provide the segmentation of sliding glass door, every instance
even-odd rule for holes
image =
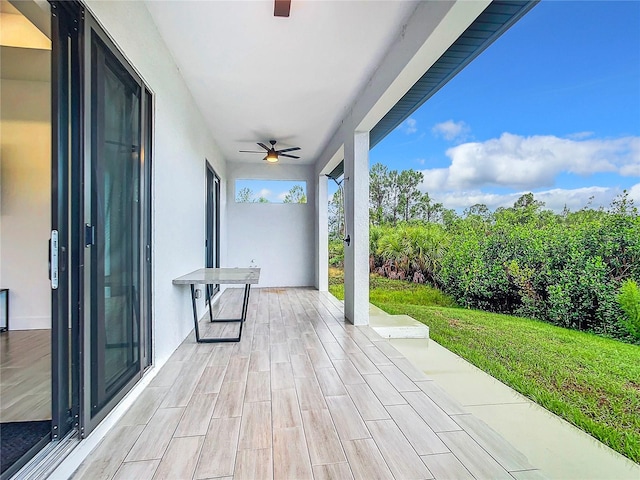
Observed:
[[[151,364],[152,251],[151,246],[151,147],[152,93],[78,0],[51,0],[47,2],[2,2],[2,10],[19,28],[11,38],[20,40],[21,46],[2,45],[0,76],[3,91],[2,130],[12,147],[2,158],[4,172],[0,188],[9,191],[10,205],[3,207],[2,263],[2,278],[10,282],[12,314],[11,331],[2,332],[0,375],[9,388],[4,388],[0,399],[2,427],[2,452],[0,480],[10,478],[34,456],[40,456],[20,478],[46,475],[58,452],[67,450],[76,435],[87,436],[141,377],[145,368]],[[45,283],[48,263],[50,290]],[[29,274],[28,286],[20,272]]]
[[[92,44],[92,125],[91,204],[92,224],[87,229],[87,244],[91,244],[91,410],[94,415],[134,376],[140,371],[140,251],[141,237],[140,206],[140,122],[141,88],[131,77],[98,39],[94,38]]]
[[[85,216],[84,237],[86,253],[85,291],[85,341],[89,354],[85,361],[85,392],[85,431],[91,430],[137,381],[150,361],[150,286],[150,167],[147,156],[150,145],[150,96],[141,81],[96,26],[90,27],[90,78],[87,98],[91,109],[88,128],[89,154],[85,161]]]
[[[82,218],[82,149],[81,126],[83,115],[81,104],[81,40],[77,27],[83,12],[75,2],[52,2],[52,147],[52,195],[51,238],[49,248],[49,266],[52,291],[52,440],[58,441],[79,428],[80,421],[81,363],[80,351],[83,281],[81,270],[82,260],[82,247],[79,241]]]

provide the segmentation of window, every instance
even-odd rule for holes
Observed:
[[[240,179],[235,181],[235,203],[272,203],[279,204],[283,203],[292,204],[307,204],[306,182],[297,180],[269,180],[247,179]]]

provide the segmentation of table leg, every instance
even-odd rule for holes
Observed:
[[[194,327],[196,339],[197,342],[200,342],[199,327],[198,323],[197,308],[195,293],[195,285],[191,283],[190,288],[191,286],[191,292],[192,306],[194,321]]]
[[[209,284],[206,287],[207,302],[209,306],[210,318],[211,322],[230,323],[239,323],[239,331],[237,337],[200,338],[198,321],[196,297],[195,294],[195,285],[191,283],[191,294],[194,323],[195,336],[198,343],[236,342],[241,340],[243,325],[246,320],[248,309],[248,304],[250,293],[250,284],[245,284],[245,287],[243,300],[241,317],[232,319],[214,319],[211,308],[211,304],[209,295]]]
[[[245,287],[242,312],[241,316],[243,323],[246,319],[247,311],[248,307],[248,303],[250,291],[250,284],[246,284]]]
[[[242,312],[240,322],[238,340],[240,340],[242,333],[242,329],[246,319],[248,303],[250,290],[250,284],[246,284],[245,287],[243,302]]]
[[[214,321],[213,316],[211,305],[211,294],[210,285],[207,284],[206,286],[206,290],[207,302],[209,308],[209,312],[210,322],[212,322]]]

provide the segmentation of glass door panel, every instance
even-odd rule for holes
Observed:
[[[139,85],[99,39],[94,37],[92,43],[92,98],[91,225],[86,226],[86,240],[91,249],[91,414],[95,416],[140,370],[141,250],[142,240],[140,191],[141,179],[141,126],[140,115],[142,91]]]

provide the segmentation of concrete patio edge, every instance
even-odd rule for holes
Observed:
[[[640,466],[631,461],[571,424],[532,401],[429,338],[387,338],[396,349],[471,413],[483,421],[518,449],[550,479],[579,479],[583,480],[622,479],[637,480],[640,476]],[[397,319],[372,305],[371,327],[380,334],[378,330],[396,326]]]

